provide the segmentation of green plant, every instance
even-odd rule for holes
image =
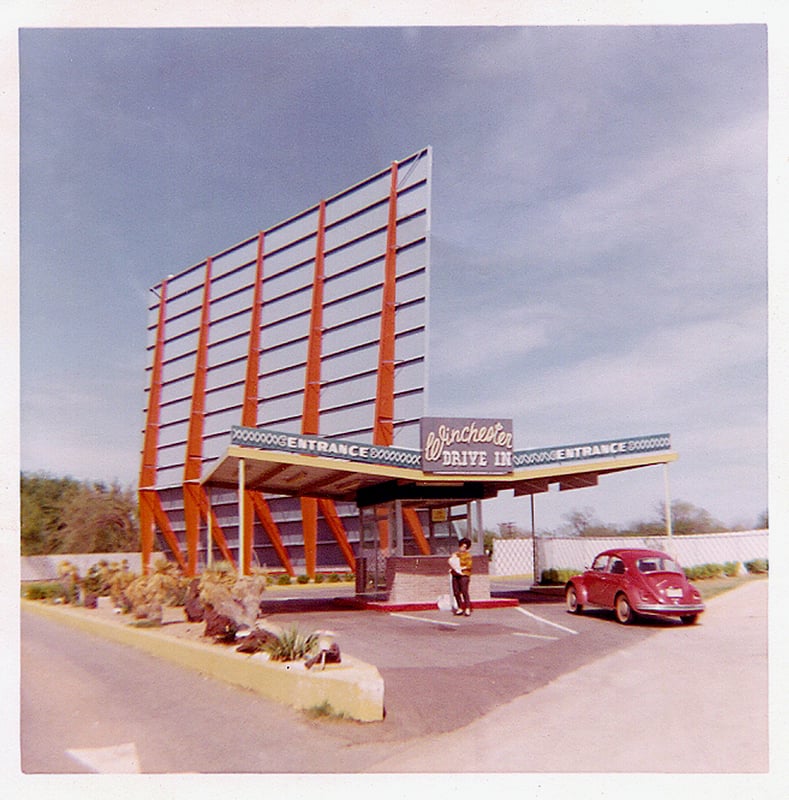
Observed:
[[[769,570],[769,564],[767,559],[755,559],[750,561],[745,562],[745,567],[748,572],[752,574],[766,574]]]
[[[740,562],[725,562],[723,566],[724,568],[724,574],[728,577],[736,577],[739,573],[741,566]]]
[[[163,606],[184,606],[189,580],[180,575],[177,566],[165,559],[159,559],[155,564],[153,573],[135,578],[125,587],[124,594],[129,606],[137,619],[144,619],[160,623],[163,618]]]
[[[291,585],[291,579],[290,575],[286,574],[282,574],[277,578],[276,583],[278,585]]]
[[[326,576],[324,574],[320,573],[316,573],[314,580],[315,583],[318,584],[322,583],[326,580]]]
[[[124,562],[120,571],[116,572],[113,576],[110,583],[109,593],[113,606],[122,609],[123,613],[128,613],[131,609],[131,603],[126,593],[127,588],[133,581],[137,579],[138,575],[128,570],[128,564]]]
[[[49,581],[45,582],[34,582],[26,585],[23,589],[23,595],[26,599],[33,600],[53,600],[57,598],[64,599],[64,593],[63,588],[60,582],[54,582]]]
[[[305,574],[301,574],[297,576],[297,583],[300,584],[307,584],[309,581],[309,576]]]
[[[553,568],[541,571],[540,585],[562,585],[574,576],[579,574],[580,570],[564,568]]]
[[[59,581],[62,588],[62,598],[65,603],[76,603],[79,597],[79,589],[81,581],[78,568],[70,562],[63,560],[58,566],[58,571]]]
[[[307,716],[314,719],[318,719],[322,718],[327,719],[346,719],[348,718],[346,714],[342,712],[337,712],[327,700],[320,704],[309,708],[305,712]]]
[[[103,559],[91,565],[82,581],[82,586],[85,592],[99,596],[107,596],[111,594],[112,587],[116,576],[121,573],[128,573],[128,562],[125,560],[120,563],[116,562],[111,563]]]
[[[723,576],[725,571],[724,564],[708,563],[684,568],[685,575],[690,580],[702,580],[716,578]]]
[[[311,655],[317,643],[318,635],[314,632],[306,634],[301,631],[294,625],[280,634],[275,638],[266,643],[265,648],[271,660],[276,661],[293,661],[305,659]]]
[[[341,581],[340,575],[336,573],[332,573],[328,576],[327,581],[330,583],[337,583]]]
[[[345,573],[344,578],[345,582],[354,582],[355,580],[355,573],[353,572],[347,572],[349,573]]]

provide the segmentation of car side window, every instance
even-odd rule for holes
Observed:
[[[592,570],[594,571],[601,572],[605,571],[606,566],[608,561],[608,556],[598,556],[595,560],[592,565]]]
[[[615,557],[616,558],[612,558],[609,571],[613,574],[625,574],[625,566],[624,562],[620,559]]]

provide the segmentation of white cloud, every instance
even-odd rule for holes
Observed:
[[[455,320],[456,324],[445,323],[438,331],[431,346],[431,377],[438,382],[448,376],[455,376],[462,372],[468,374],[486,370],[498,370],[514,356],[519,356],[546,345],[547,335],[544,320],[544,310],[537,306],[518,308],[489,308],[476,306],[473,310],[467,309],[462,318]]]

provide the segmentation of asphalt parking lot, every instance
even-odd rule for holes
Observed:
[[[601,611],[578,617],[567,613],[561,597],[526,602],[514,607],[478,609],[467,619],[440,610],[401,612],[343,610],[330,604],[310,603],[297,608],[295,604],[273,603],[267,615],[283,626],[293,625],[305,630],[330,630],[336,633],[341,650],[377,666],[385,681],[385,722],[371,725],[332,725],[326,732],[349,743],[405,740],[456,730],[519,696],[551,683],[563,674],[677,625],[670,622],[649,622],[627,627],[616,624],[611,614]]]
[[[233,690],[212,689],[221,699],[209,707],[197,706],[197,725],[208,720],[213,731],[226,706],[233,709],[227,734],[247,755],[242,764],[262,764],[258,771],[418,773],[748,773],[748,796],[760,795],[756,772],[770,775],[767,606],[769,582],[760,579],[712,599],[695,627],[660,621],[621,626],[610,613],[599,611],[578,616],[567,614],[561,599],[530,598],[517,606],[476,610],[470,618],[457,618],[440,610],[393,612],[352,610],[347,597],[298,597],[287,603],[272,596],[265,613],[279,624],[334,631],[343,651],[376,665],[384,677],[386,717],[382,722],[360,723],[338,718],[313,718],[266,699]],[[134,726],[135,714],[123,701],[135,695],[139,674],[152,671],[150,655],[130,652],[127,660],[136,664],[125,685],[113,671],[111,682],[96,691],[119,691],[112,739],[96,739],[93,728],[81,737],[93,746],[139,741],[143,771],[164,757],[145,748],[151,732]],[[218,762],[207,763],[203,747],[180,752],[169,739],[161,747],[172,759],[165,771],[228,771],[227,753],[217,751]],[[160,681],[187,685],[187,696],[209,696],[208,684],[169,665]],[[69,663],[80,688],[83,667],[78,656]],[[238,730],[237,719],[254,720],[254,731]],[[160,707],[155,680],[150,687],[155,710]],[[118,655],[124,646],[107,643],[104,651]],[[780,716],[772,719],[773,735],[785,724]],[[786,760],[773,756],[772,767],[781,769]],[[773,684],[773,701],[779,699],[780,683]],[[29,688],[47,696],[47,686]],[[47,729],[52,713],[39,720]],[[169,726],[172,708],[161,721]],[[72,746],[77,730],[68,728]]]

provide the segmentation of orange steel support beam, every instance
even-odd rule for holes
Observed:
[[[167,289],[167,280],[162,282],[158,311],[156,337],[152,367],[151,384],[149,393],[139,485],[140,489],[155,486],[157,463],[157,452],[162,384],[162,373],[164,341],[165,312]]]
[[[325,222],[325,201],[320,201],[314,270],[313,288],[305,381],[302,421],[302,434],[318,434],[319,428],[321,365],[323,322],[324,272]]]
[[[319,507],[342,551],[343,555],[351,570],[355,570],[355,558],[351,547],[348,541],[346,532],[341,519],[337,512],[335,504],[332,500],[326,499],[319,499],[318,502]]]
[[[397,219],[397,191],[398,169],[397,162],[392,162],[391,174],[381,310],[377,383],[373,442],[378,445],[392,446],[394,437],[394,385],[395,363],[396,301]],[[429,554],[430,548],[417,514],[411,509],[404,509],[404,515],[422,553]],[[388,519],[378,519],[380,549],[387,549],[389,540]]]
[[[398,166],[394,161],[391,167],[390,187],[381,308],[378,363],[373,443],[377,445],[391,446],[393,442],[395,334],[397,225],[397,188]],[[389,545],[389,530],[388,517],[382,519],[379,515],[378,522],[380,549],[385,550]]]
[[[144,498],[144,490],[138,490],[138,510],[140,523],[141,541],[141,550],[142,572],[147,575],[149,570],[155,537],[154,532],[154,527],[155,523],[152,511]]]
[[[380,326],[379,350],[373,443],[377,445],[389,446],[393,444],[395,342],[396,276],[397,234],[397,181],[398,173],[397,162],[392,162],[391,175],[382,296]]]
[[[200,486],[196,496],[197,503],[199,504],[201,515],[205,520],[211,519],[212,537],[217,544],[224,559],[231,563],[234,567],[236,565],[225,536],[207,496],[204,487]]]
[[[259,385],[260,335],[262,295],[263,267],[264,234],[261,230],[258,239],[255,282],[254,286],[246,371],[244,401],[242,411],[241,425],[247,427],[257,427]]]
[[[212,259],[208,257],[206,264],[197,351],[188,431],[183,490],[188,562],[187,575],[192,576],[197,573],[197,552],[199,540],[200,505],[194,489],[201,477],[205,407],[205,399],[210,307]]]
[[[269,505],[261,493],[253,490],[247,490],[247,496],[257,515],[270,539],[276,553],[282,564],[289,575],[294,576],[295,573],[287,551],[282,541],[278,527],[272,516]]]
[[[317,499],[309,497],[300,498],[306,572],[309,577],[314,577],[316,569],[317,559]]]
[[[208,500],[203,486],[197,483],[192,482],[183,484],[184,510],[187,531],[192,530],[199,531],[200,522],[201,518],[207,521],[210,514],[211,518],[212,538],[217,544],[224,558],[235,566],[235,562],[222,529]]]
[[[167,543],[171,549],[181,569],[185,572],[187,571],[187,564],[182,553],[176,536],[172,529],[168,518],[161,505],[161,501],[155,489],[144,489],[139,492],[141,512],[147,519],[155,521],[161,530]],[[144,573],[148,573],[148,565],[144,565]]]
[[[376,520],[379,533],[379,550],[388,550],[389,546],[389,528],[388,511],[376,508]]]
[[[425,536],[424,531],[416,511],[412,508],[404,508],[403,515],[409,526],[419,547],[422,554],[427,555],[431,553],[429,542]]]
[[[262,295],[264,252],[264,231],[258,234],[255,282],[254,286],[243,405],[241,423],[244,427],[256,427],[258,419],[259,387],[260,331],[262,308]],[[288,553],[283,544],[278,526],[274,520],[267,502],[262,494],[251,490],[247,490],[248,506],[253,508],[272,544],[278,557],[288,573],[292,576],[294,572]],[[249,517],[244,539],[249,545],[249,558],[246,563],[251,563],[253,535],[253,519]]]
[[[140,514],[142,570],[144,574],[148,574],[154,543],[154,532],[155,524],[159,526],[178,563],[183,570],[186,566],[168,517],[162,508],[158,494],[154,488],[156,479],[158,438],[159,432],[164,344],[165,312],[167,293],[167,280],[161,284],[153,360],[139,481],[138,504]]]
[[[323,323],[325,222],[326,206],[324,200],[319,203],[311,312],[306,367],[302,422],[302,434],[317,434],[319,430],[321,363]],[[317,559],[317,501],[313,498],[301,498],[305,562],[307,575],[314,578]]]

